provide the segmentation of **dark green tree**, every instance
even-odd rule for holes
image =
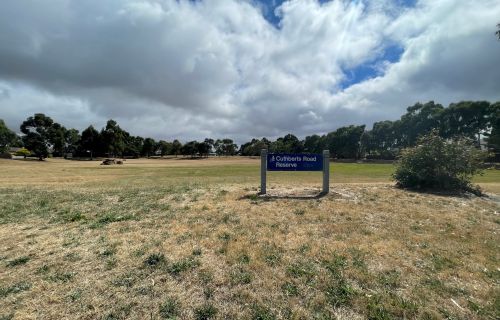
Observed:
[[[143,151],[144,138],[143,138],[139,136],[133,136],[126,132],[125,133],[125,147],[124,154],[127,156],[135,158],[139,158],[141,155],[142,149]]]
[[[364,132],[365,125],[357,126],[351,125],[347,127],[342,127],[333,132],[328,133],[326,137],[327,144],[331,155],[338,158],[353,159],[358,159],[360,155],[361,138]]]
[[[177,156],[182,153],[182,143],[178,141],[180,140],[175,139],[172,143],[172,145],[171,154]]]
[[[79,148],[79,145],[81,138],[78,130],[74,129],[70,129],[65,132],[65,153],[76,153]]]
[[[367,157],[378,159],[394,159],[399,151],[398,147],[401,142],[399,133],[400,121],[383,121],[374,123],[372,130],[369,131],[364,134],[361,139],[361,146]]]
[[[63,126],[58,123],[53,123],[53,124],[49,129],[48,131],[50,144],[51,144],[52,150],[53,155],[59,157],[63,156],[65,151],[66,145],[66,141],[67,129]]]
[[[160,152],[161,157],[163,157],[166,155],[171,154],[172,147],[172,143],[162,140],[160,140],[157,144],[157,150],[161,151]]]
[[[481,135],[485,133],[490,125],[490,103],[486,101],[461,101],[463,102],[449,104],[451,105],[442,112],[442,121],[441,136],[449,138],[459,136],[464,136],[475,140],[478,147],[481,139]]]
[[[270,152],[285,153],[297,153],[302,152],[304,148],[303,143],[303,142],[298,139],[295,135],[292,134],[288,134],[283,137],[279,137],[276,141],[272,142],[270,146]]]
[[[29,151],[41,160],[45,159],[49,154],[49,148],[53,145],[52,140],[54,132],[52,128],[54,124],[53,120],[49,117],[41,113],[37,113],[32,117],[30,117],[21,124],[20,129],[24,135],[22,138],[24,145]]]
[[[283,137],[283,143],[285,147],[286,150],[291,153],[298,153],[302,152],[304,148],[303,145],[302,141],[299,140],[295,135],[291,134],[288,134]]]
[[[154,139],[150,138],[145,138],[144,141],[141,154],[143,156],[149,157],[155,155],[157,144]]]
[[[241,155],[246,156],[259,156],[260,154],[262,149],[269,149],[270,142],[265,138],[261,139],[263,140],[256,139],[252,139],[251,141],[241,145],[240,150]]]
[[[197,146],[198,142],[196,141],[190,141],[182,146],[181,151],[182,155],[187,156],[195,157],[198,151]]]
[[[80,150],[84,153],[90,153],[91,160],[93,160],[93,157],[98,149],[99,149],[100,141],[100,136],[98,131],[91,125],[89,127],[82,131],[80,142],[80,146],[79,144]]]
[[[17,135],[6,126],[5,122],[1,119],[0,120],[0,153],[3,153],[8,151],[11,146],[18,143],[18,139]]]
[[[116,121],[111,119],[107,121],[106,127],[102,130],[100,134],[101,138],[101,141],[104,153],[108,154],[113,157],[120,155],[122,155],[125,148],[125,133],[119,126]]]
[[[488,151],[490,152],[490,159],[493,161],[500,162],[500,101],[490,105],[489,117],[491,129],[490,132],[486,133]]]
[[[312,153],[322,153],[322,151],[326,148],[325,143],[325,138],[315,134],[310,136],[306,136],[303,143],[304,149],[305,152]]]
[[[197,153],[201,156],[203,157],[204,156],[208,157],[208,155],[211,150],[211,146],[209,142],[208,142],[206,138],[205,141],[197,143],[196,145]]]
[[[401,141],[400,146],[414,146],[419,136],[424,135],[430,132],[435,128],[441,128],[441,116],[444,110],[442,105],[434,103],[434,101],[430,101],[424,104],[418,103],[407,108],[407,113],[401,117],[398,135],[399,133]]]
[[[237,152],[237,146],[233,141],[232,139],[226,138],[224,139],[217,139],[214,144],[215,146],[217,155],[221,155],[228,156],[235,155]]]
[[[204,141],[204,143],[208,145],[209,149],[208,153],[210,153],[214,152],[215,148],[215,140],[211,138],[206,138]]]

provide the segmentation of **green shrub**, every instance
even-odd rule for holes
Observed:
[[[24,148],[19,149],[21,150],[16,151],[15,155],[18,156],[22,156],[26,157],[31,155],[31,153],[28,149]]]
[[[392,177],[396,180],[398,186],[405,188],[452,191],[469,191],[477,194],[481,193],[479,187],[471,185],[471,180],[473,176],[481,172],[481,165],[485,156],[484,152],[477,149],[470,140],[463,138],[452,140],[447,140],[439,136],[436,130],[422,137],[421,137],[415,147],[405,149],[397,163],[396,170]]]

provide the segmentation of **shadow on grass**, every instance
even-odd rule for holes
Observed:
[[[283,194],[284,195],[276,194],[266,194],[254,193],[245,195],[237,199],[240,200],[263,201],[286,200],[315,200],[323,198],[329,195],[333,194],[333,192],[327,193],[320,192],[316,194],[303,195]]]
[[[447,190],[428,188],[413,188],[403,187],[396,185],[393,187],[396,189],[405,191],[411,193],[422,194],[426,194],[445,197],[471,198],[475,197],[484,198],[491,198],[485,193],[481,189],[471,190]]]

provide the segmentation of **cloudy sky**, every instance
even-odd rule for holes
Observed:
[[[274,137],[290,132],[300,136],[331,131],[345,124],[367,124],[369,128],[374,121],[399,118],[408,106],[420,101],[434,100],[445,105],[458,100],[500,100],[500,41],[495,39],[496,24],[500,22],[500,0],[362,0],[344,1],[290,0],[196,0],[1,0],[0,5],[0,115],[14,131],[24,119],[36,112],[43,112],[67,127],[82,129],[91,124],[100,129],[110,117],[133,134],[171,140],[176,137],[183,140],[230,136],[240,143],[251,137]]]

